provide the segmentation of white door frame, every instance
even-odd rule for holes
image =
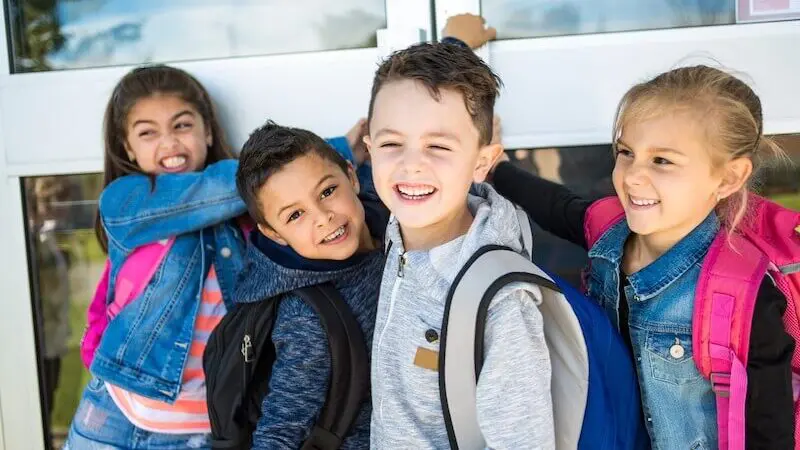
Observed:
[[[0,296],[0,340],[4,347],[0,355],[0,449],[44,449],[44,443],[27,257],[21,183],[23,177],[57,174],[72,174],[102,171],[101,123],[105,104],[115,83],[131,66],[35,73],[10,74],[6,32],[0,35],[0,204],[4,210],[0,220],[0,244],[4,250],[0,263],[0,283],[4,295]],[[173,63],[195,75],[208,89],[219,107],[230,143],[236,149],[242,144],[251,130],[268,118],[284,123],[309,128],[325,136],[342,135],[361,117],[366,115],[372,78],[377,63],[389,50],[402,47],[432,35],[430,0],[386,0],[387,28],[379,33],[381,45],[377,48],[221,59]],[[4,1],[0,19],[5,27],[6,5]]]

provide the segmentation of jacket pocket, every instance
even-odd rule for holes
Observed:
[[[649,331],[647,335],[645,349],[651,368],[652,377],[656,380],[677,385],[699,382],[704,379],[697,369],[693,359],[691,334],[655,332]]]

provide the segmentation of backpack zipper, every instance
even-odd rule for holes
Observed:
[[[252,362],[254,358],[252,342],[253,324],[253,315],[251,311],[248,311],[245,324],[245,331],[242,342],[241,347],[241,352],[244,358],[245,368],[247,364]]]
[[[244,363],[250,363],[253,359],[251,338],[249,334],[244,334],[243,340],[241,348],[241,352],[244,357]]]

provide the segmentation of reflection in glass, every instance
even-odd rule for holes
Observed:
[[[9,16],[14,72],[66,69],[283,53],[369,47],[376,46],[376,30],[386,27],[385,0],[296,0],[290,1],[264,0],[10,0]]]
[[[611,178],[614,163],[610,145],[537,149],[526,149],[510,150],[509,155],[513,163],[541,177],[563,184],[582,197],[592,200],[615,194]],[[756,191],[789,208],[800,210],[800,134],[775,136],[778,143],[788,155],[791,162],[777,161],[763,168],[754,178]],[[586,251],[547,232],[539,230],[534,248],[534,259],[537,263],[561,276],[576,285],[580,286],[580,271],[587,262]]]
[[[726,24],[736,23],[735,0],[593,0],[589,1],[579,0],[554,1],[550,0],[481,0],[481,12],[487,22],[496,28],[500,39],[610,32]]]
[[[60,448],[78,404],[82,390],[89,377],[81,362],[79,354],[79,344],[85,324],[86,310],[103,267],[105,257],[95,239],[93,225],[97,199],[103,178],[99,175],[51,176],[24,179],[25,201],[32,275],[32,291],[38,331],[42,409],[50,426],[50,435],[53,448]]]

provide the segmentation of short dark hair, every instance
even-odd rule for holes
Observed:
[[[379,66],[374,77],[369,108],[369,121],[372,117],[375,99],[381,88],[386,84],[393,81],[408,79],[420,82],[428,89],[432,97],[438,101],[440,97],[440,89],[454,89],[463,95],[466,108],[479,132],[480,145],[487,145],[492,139],[494,106],[502,81],[483,60],[471,50],[462,45],[445,43],[423,43],[395,52]]]
[[[348,163],[340,154],[323,139],[314,133],[307,130],[278,125],[270,120],[252,132],[243,146],[239,159],[239,164],[236,175],[236,183],[239,194],[244,201],[252,218],[259,224],[267,224],[257,196],[260,190],[271,176],[296,159],[305,155],[314,154],[337,165],[347,174],[348,170]]]

